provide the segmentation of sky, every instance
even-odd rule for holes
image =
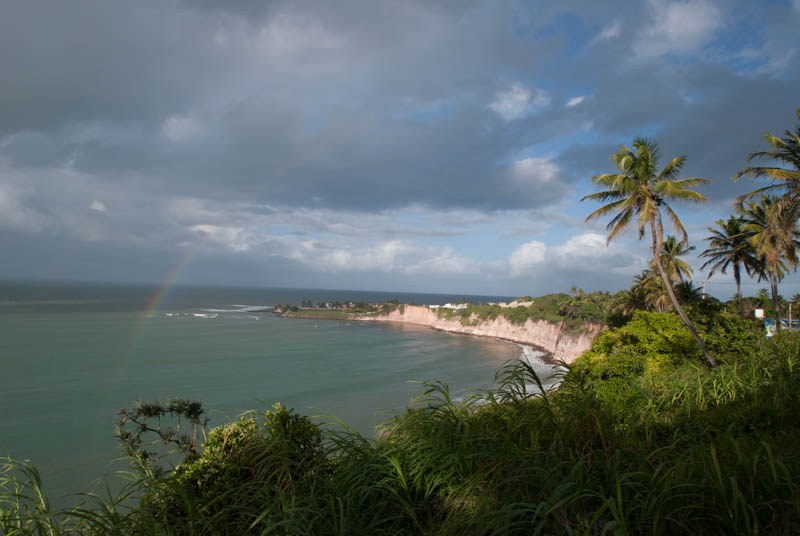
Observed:
[[[0,11],[0,277],[104,281],[463,293],[518,296],[583,289],[616,291],[631,286],[631,278],[647,266],[648,250],[633,231],[607,245],[604,221],[583,221],[599,205],[579,198],[597,190],[590,177],[615,170],[608,156],[641,135],[659,142],[663,164],[679,154],[688,157],[681,176],[710,178],[705,204],[673,204],[689,231],[696,285],[708,276],[696,254],[707,247],[708,227],[731,213],[732,199],[763,184],[751,179],[731,180],[752,152],[767,148],[761,135],[793,128],[800,101],[800,0],[443,1],[85,0],[3,0]],[[728,299],[735,291],[731,274],[712,277],[706,290]],[[779,288],[785,296],[800,292],[800,277],[792,273]],[[767,285],[746,281],[746,295]]]

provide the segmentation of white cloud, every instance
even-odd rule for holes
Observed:
[[[561,245],[553,247],[549,253],[561,260],[569,259],[573,261],[584,258],[587,259],[595,259],[599,257],[606,256],[610,253],[614,254],[618,253],[607,246],[607,237],[597,233],[589,232],[574,236]]]
[[[495,94],[495,100],[488,106],[506,121],[511,121],[522,117],[534,110],[545,107],[551,102],[545,91],[538,89],[531,90],[518,83],[512,85],[506,90],[500,91]]]
[[[441,253],[433,257],[427,258],[407,267],[404,271],[410,274],[433,274],[456,275],[472,273],[478,273],[480,269],[478,262],[474,259],[469,258],[455,253],[452,248],[447,247],[442,249]]]
[[[10,182],[4,183],[0,181],[0,229],[7,227],[17,228],[24,231],[38,231],[42,229],[45,224],[45,220],[43,216],[32,210],[25,205],[25,199],[32,195],[30,188],[21,187]]]
[[[558,178],[560,171],[559,167],[552,161],[552,155],[541,157],[530,157],[515,161],[512,167],[512,173],[514,178],[522,182],[540,184],[552,183]]]
[[[293,259],[301,261],[322,272],[359,272],[374,271],[391,272],[404,267],[404,263],[408,262],[408,256],[414,254],[417,248],[413,245],[403,241],[396,240],[384,242],[370,247],[360,247],[350,244],[333,242],[327,243],[313,240],[303,241],[291,255]]]
[[[615,38],[619,36],[621,32],[621,26],[618,21],[614,21],[611,25],[604,27],[598,35],[593,39],[593,44],[597,42],[602,40],[606,40]]]
[[[585,279],[589,279],[592,271],[598,269],[625,276],[631,276],[646,265],[646,259],[635,250],[617,243],[606,244],[606,235],[590,232],[586,232],[572,237],[562,244],[549,246],[539,241],[533,241],[523,244],[512,253],[507,261],[511,277],[528,276],[537,276],[537,274],[561,274],[567,271],[576,272],[586,272]]]
[[[652,57],[672,52],[685,54],[696,52],[712,38],[715,31],[723,25],[722,13],[714,4],[707,0],[691,0],[668,2],[664,0],[649,0],[651,25],[640,32],[634,44],[634,49],[639,56]]]
[[[531,241],[520,246],[513,252],[509,258],[509,263],[512,276],[518,276],[529,273],[535,267],[543,263],[548,248],[545,243],[538,241]]]
[[[231,250],[237,252],[246,252],[259,245],[269,241],[269,236],[262,233],[255,233],[240,227],[230,227],[207,224],[198,224],[190,227],[191,230],[202,235],[205,239],[210,240]]]
[[[377,272],[386,274],[425,275],[453,275],[476,274],[481,271],[481,263],[474,259],[458,253],[451,247],[441,247],[403,240],[392,240],[370,245],[362,245],[355,242],[345,242],[334,240],[304,240],[295,244],[294,248],[288,257],[317,271],[332,273],[354,273]]]
[[[283,58],[301,55],[308,55],[312,52],[320,53],[343,50],[348,44],[348,40],[343,33],[334,32],[330,25],[326,25],[309,16],[293,16],[283,14],[273,18],[266,26],[262,27],[255,41],[256,48],[265,55]]]
[[[107,208],[104,203],[100,201],[95,199],[91,203],[88,208],[93,211],[102,212],[104,213],[107,212]]]
[[[167,138],[174,142],[183,142],[198,138],[204,134],[206,130],[203,124],[193,118],[184,116],[171,116],[162,123],[162,132]]]
[[[584,101],[586,97],[584,96],[578,96],[569,100],[566,104],[567,107],[572,107],[576,106]]]

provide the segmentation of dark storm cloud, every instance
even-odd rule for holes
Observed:
[[[57,2],[38,0],[11,0],[3,4],[0,20],[0,62],[6,75],[0,88],[0,135],[23,130],[51,130],[66,123],[79,123],[93,121],[115,121],[148,124],[159,121],[163,115],[182,108],[202,88],[214,85],[216,77],[226,73],[226,64],[206,38],[215,29],[212,21],[163,7],[161,2],[133,2],[77,0],[73,2]]]
[[[763,5],[692,0],[601,3],[576,0],[557,2],[329,2],[173,0],[112,1],[7,0],[0,9],[0,229],[11,250],[27,251],[3,269],[15,274],[52,247],[65,256],[65,265],[80,266],[63,247],[108,273],[113,259],[154,254],[173,261],[169,248],[203,239],[223,267],[239,258],[249,279],[259,262],[300,274],[328,250],[357,259],[411,259],[417,254],[431,257],[421,267],[458,265],[458,252],[439,255],[414,240],[463,236],[483,226],[504,226],[494,230],[503,237],[542,232],[553,224],[574,230],[579,223],[555,210],[573,201],[592,175],[610,170],[609,154],[638,134],[656,136],[665,156],[688,155],[687,173],[715,180],[704,192],[720,207],[755,184],[730,182],[729,177],[744,165],[746,154],[763,147],[759,134],[764,130],[778,133],[791,126],[800,62],[795,35],[800,13],[785,1]],[[424,226],[389,221],[417,208],[448,214],[442,221],[478,221],[474,226],[438,222],[427,212]],[[480,267],[457,275],[466,281],[489,272]],[[365,253],[343,240],[348,234],[364,242]],[[108,260],[90,256],[105,245],[109,247]],[[511,213],[520,214],[521,224],[507,221]],[[552,214],[529,222],[526,214]],[[264,235],[280,227],[280,237]]]
[[[291,4],[258,11],[265,25],[243,28],[223,10],[254,18],[253,4],[237,3],[203,11],[211,5],[179,4],[167,8],[155,3],[59,3],[13,2],[1,34],[8,45],[1,59],[6,71],[16,73],[0,92],[2,131],[10,135],[3,152],[14,165],[62,165],[68,161],[77,171],[113,176],[133,172],[158,177],[167,192],[195,191],[298,205],[315,199],[329,206],[360,207],[400,206],[421,201],[434,206],[481,206],[488,209],[548,203],[553,197],[508,179],[508,166],[499,165],[524,141],[526,131],[507,124],[487,106],[521,72],[533,72],[546,47],[513,39],[507,15],[483,9],[457,12],[411,4],[387,9],[371,2],[358,6],[359,16],[345,8],[330,9],[318,4],[308,13]],[[169,137],[170,121],[196,126],[196,131]]]

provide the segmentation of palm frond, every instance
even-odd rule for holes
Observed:
[[[587,216],[585,221],[589,221],[613,211],[617,209],[618,206],[626,202],[626,199],[623,199],[603,206],[597,209],[591,213]]]
[[[674,229],[681,235],[681,242],[688,243],[688,236],[684,226],[681,220],[670,206],[664,203],[665,210],[672,224]]]
[[[677,174],[683,166],[686,160],[686,156],[679,156],[672,159],[661,171],[656,178],[656,180],[673,179]]]
[[[616,216],[612,221],[607,228],[611,227],[607,240],[607,245],[614,238],[623,233],[629,225],[633,215],[633,209],[628,209]]]

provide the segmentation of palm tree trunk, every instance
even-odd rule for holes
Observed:
[[[712,367],[717,367],[717,362],[710,352],[702,339],[681,307],[675,295],[670,282],[661,263],[661,249],[663,241],[663,227],[660,212],[656,211],[657,217],[657,232],[655,225],[651,221],[651,228],[656,246],[654,252],[654,262],[673,306],[687,327],[711,366]]]
[[[717,362],[710,352],[700,336],[695,329],[693,325],[681,307],[678,301],[662,267],[660,265],[660,259],[657,259],[656,261],[659,274],[666,287],[667,291],[674,308],[681,318],[684,323],[690,331],[712,368],[717,366]]]
[[[776,320],[776,332],[781,329],[781,315],[779,307],[777,282],[777,275],[774,270],[770,275],[771,290],[772,296],[773,306],[775,310]]]
[[[744,310],[741,293],[741,279],[740,268],[738,264],[734,264],[734,276],[737,287],[737,298],[740,317],[744,320]]]

